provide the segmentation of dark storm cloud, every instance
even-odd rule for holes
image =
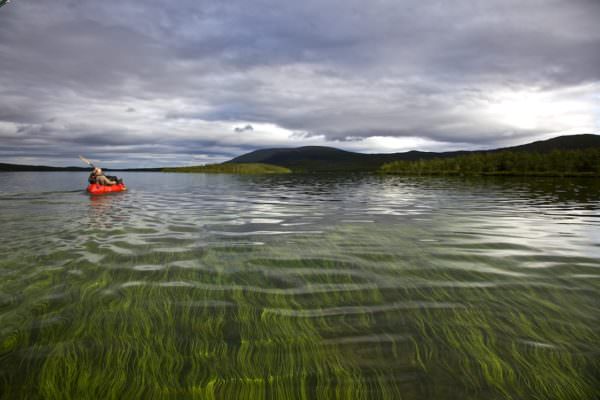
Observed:
[[[274,0],[240,1],[143,1],[103,2],[88,0],[57,0],[50,2],[15,1],[0,10],[0,157],[6,161],[30,157],[71,163],[72,154],[87,153],[112,163],[175,164],[206,160],[219,161],[257,147],[312,144],[335,145],[360,151],[394,151],[403,146],[440,150],[458,147],[490,147],[521,142],[580,129],[597,130],[599,125],[600,51],[600,2],[579,0],[500,0],[487,2],[315,0],[282,3]]]

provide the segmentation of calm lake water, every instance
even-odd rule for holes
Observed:
[[[124,173],[129,192],[93,197],[84,193],[85,173],[0,173],[0,399],[186,399],[595,399],[600,385],[600,186],[594,180],[512,179],[426,179],[368,176],[253,176]]]

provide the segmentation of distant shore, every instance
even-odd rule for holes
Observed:
[[[408,161],[397,161],[385,164],[380,168],[380,172],[386,174],[411,175],[415,176],[430,175],[458,175],[481,176],[523,176],[556,177],[600,177],[600,149],[587,149],[566,151],[556,150],[548,153],[507,151],[492,153],[476,153],[448,158],[438,158],[426,160]]]
[[[288,168],[274,165],[259,163],[224,163],[220,164],[212,164],[199,166],[168,168],[163,168],[161,172],[188,173],[219,173],[242,174],[287,174],[293,172]]]
[[[513,176],[600,177],[600,135],[590,134],[577,135],[563,136],[513,147],[474,151],[432,152],[411,151],[400,153],[371,154],[346,151],[330,147],[316,146],[308,146],[295,148],[276,148],[255,150],[219,164],[177,167],[105,169],[107,171],[142,172],[211,173],[248,174],[329,173],[371,173],[422,176],[426,175]],[[34,165],[0,164],[0,171],[75,171],[88,172],[90,168],[78,167],[57,167]]]
[[[77,167],[71,166],[65,167],[61,167],[38,165],[26,165],[20,164],[0,163],[0,172],[88,172],[92,171],[90,167]],[[128,168],[120,169],[102,168],[106,171],[136,172],[161,172],[163,168]]]

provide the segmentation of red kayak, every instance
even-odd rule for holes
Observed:
[[[88,184],[87,191],[91,194],[97,195],[116,192],[119,192],[127,190],[125,184],[121,183],[119,184],[113,185],[107,186],[109,185],[92,184]]]

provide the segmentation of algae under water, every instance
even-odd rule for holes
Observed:
[[[2,173],[0,182],[0,399],[148,399],[593,399],[600,385],[600,189],[594,180],[485,178],[475,180],[332,175],[328,176],[289,175],[275,176],[191,175],[132,173],[124,176],[130,192],[94,198],[84,194],[85,173]]]

